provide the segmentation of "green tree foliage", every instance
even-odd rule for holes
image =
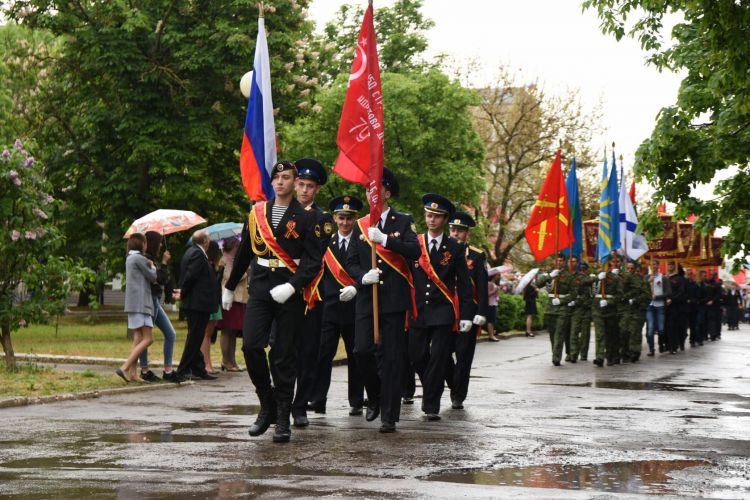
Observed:
[[[386,73],[381,74],[384,99],[385,165],[397,174],[401,189],[400,197],[393,204],[413,214],[418,224],[423,223],[421,197],[426,192],[438,192],[462,204],[475,204],[484,188],[481,166],[484,152],[480,139],[473,127],[469,108],[478,103],[476,95],[434,68],[426,72]],[[336,139],[346,88],[347,75],[342,75],[335,84],[319,92],[316,103],[320,110],[317,115],[303,117],[287,130],[284,153],[285,157],[293,159],[306,156],[317,157],[327,165],[333,165],[338,154]],[[357,193],[364,197],[363,190],[334,175],[319,196],[324,200],[341,193]]]
[[[595,8],[601,21],[602,31],[620,39],[627,35],[638,39],[643,49],[649,52],[649,61],[661,70],[686,71],[674,104],[660,110],[652,135],[641,144],[636,156],[636,173],[656,187],[655,197],[677,203],[677,216],[684,217],[691,213],[699,215],[697,225],[705,231],[724,226],[730,228],[722,250],[725,255],[748,254],[750,237],[750,80],[750,39],[747,35],[750,24],[750,5],[732,0],[695,1],[671,0],[657,2],[641,0],[585,0],[584,8]],[[715,198],[707,201],[697,199],[692,191],[697,185],[711,181],[717,173],[726,179],[716,184]],[[664,23],[667,15],[680,18],[671,31],[671,41],[665,42]],[[650,220],[655,220],[655,205],[650,214]]]
[[[58,315],[64,310],[65,300],[71,291],[80,289],[85,283],[93,280],[93,273],[69,258],[49,257],[56,254],[62,242],[62,236],[53,222],[58,202],[50,195],[51,187],[40,164],[24,148],[20,140],[0,154],[0,338],[8,367],[15,367],[15,362],[10,333],[34,321],[44,321],[52,315]]]
[[[35,133],[57,198],[61,200],[62,231],[69,236],[65,253],[83,257],[93,267],[107,260],[115,273],[121,269],[123,233],[132,220],[156,208],[191,208],[213,222],[239,218],[248,205],[239,177],[238,156],[247,102],[238,89],[239,78],[252,67],[258,13],[255,0],[223,0],[180,2],[173,0],[135,1],[115,0],[104,2],[82,1],[23,0],[6,3],[5,16],[33,29],[45,29],[63,40],[45,92],[35,111],[46,119]],[[312,85],[304,73],[299,41],[312,31],[305,16],[308,0],[278,0],[265,14],[271,56],[273,95],[279,124],[293,120],[305,111],[304,99]]]

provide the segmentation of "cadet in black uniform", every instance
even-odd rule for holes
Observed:
[[[343,339],[347,355],[348,381],[348,399],[350,407],[349,415],[363,415],[364,385],[358,368],[354,350],[354,336],[355,304],[353,300],[361,286],[352,279],[345,270],[346,256],[352,243],[352,236],[358,212],[363,206],[362,201],[352,196],[337,196],[330,201],[329,207],[333,214],[338,230],[331,238],[323,261],[323,273],[320,287],[323,304],[321,338],[314,385],[311,395],[312,400],[324,409],[331,380],[332,362],[339,347],[339,336]]]
[[[488,276],[485,253],[477,247],[466,246],[466,260],[469,271],[472,290],[472,299],[466,312],[467,317],[472,317],[473,326],[469,332],[455,334],[451,353],[455,353],[455,366],[451,355],[448,360],[446,381],[451,389],[451,400],[453,409],[463,409],[463,402],[467,396],[471,369],[476,345],[476,339],[487,320],[488,302]],[[449,224],[450,236],[463,244],[468,244],[470,229],[477,224],[467,212],[457,211],[450,217]]]
[[[275,419],[274,442],[288,442],[291,434],[289,419],[296,375],[298,341],[302,333],[305,308],[303,292],[320,269],[321,249],[316,232],[320,231],[313,213],[306,211],[293,196],[297,170],[292,162],[281,161],[274,166],[272,177],[275,198],[266,202],[256,202],[242,231],[242,241],[235,257],[233,268],[222,295],[225,308],[231,307],[233,291],[252,261],[252,269],[248,286],[250,298],[247,305],[243,333],[243,351],[248,371],[261,404],[258,416],[248,433],[253,436],[263,434]],[[268,358],[264,349],[269,343],[271,327],[274,322],[277,327]],[[273,374],[273,388],[270,382]]]
[[[403,379],[402,370],[405,345],[404,327],[407,311],[411,309],[413,290],[410,285],[411,275],[408,263],[419,257],[420,249],[410,216],[397,212],[388,205],[388,200],[398,195],[399,187],[396,177],[387,169],[383,169],[383,206],[379,227],[369,227],[369,216],[359,221],[355,227],[347,259],[347,271],[356,282],[363,285],[357,293],[355,327],[355,355],[363,377],[368,399],[366,419],[372,422],[380,413],[381,419],[380,432],[394,432],[396,423],[400,418],[400,408]],[[380,344],[374,344],[372,284],[379,284],[379,312]],[[371,250],[370,241],[378,245],[377,269],[371,269]]]
[[[307,410],[315,382],[315,378],[319,351],[323,308],[319,305],[307,310],[304,322],[304,333],[301,338],[298,355],[297,378],[297,386],[292,408],[292,415],[295,427],[304,427],[308,425]],[[298,170],[298,176],[295,186],[297,201],[307,210],[314,214],[316,221],[316,236],[319,240],[322,256],[333,232],[333,220],[330,214],[321,210],[315,203],[315,197],[327,180],[327,174],[322,164],[316,159],[303,158],[294,162]],[[317,413],[325,413],[325,402],[316,401],[310,406]]]
[[[475,315],[472,305],[472,292],[469,272],[466,261],[466,246],[443,233],[444,227],[450,216],[455,212],[455,208],[449,200],[437,194],[428,194],[423,196],[427,233],[419,235],[421,252],[419,259],[413,263],[414,278],[417,306],[417,318],[411,317],[409,339],[409,357],[422,382],[423,390],[422,409],[429,421],[439,420],[440,400],[444,389],[446,369],[456,333],[471,335],[472,321]]]

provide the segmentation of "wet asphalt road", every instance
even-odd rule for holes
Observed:
[[[174,389],[0,410],[0,498],[232,498],[240,496],[278,497],[521,498],[625,498],[645,496],[719,498],[750,498],[750,327],[743,325],[740,331],[724,332],[722,340],[678,354],[647,358],[637,364],[598,368],[589,362],[552,367],[547,335],[479,344],[465,411],[451,410],[447,392],[443,399],[442,422],[423,422],[418,404],[403,407],[398,433],[384,436],[377,432],[378,423],[347,415],[345,367],[335,368],[327,415],[313,415],[309,429],[294,430],[291,444],[273,445],[270,432],[256,439],[245,433],[258,408],[247,373],[222,375],[220,380]]]

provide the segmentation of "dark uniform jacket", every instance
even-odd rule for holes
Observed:
[[[339,292],[343,287],[336,279],[327,266],[325,266],[324,274],[320,286],[320,290],[324,306],[324,313],[326,317],[335,319],[337,323],[341,325],[354,323],[355,305],[357,300],[351,300],[347,302],[339,302]],[[337,232],[330,239],[328,247],[346,272],[346,262],[349,248],[354,244],[354,235],[350,236],[346,254],[340,250],[340,240]],[[359,294],[363,285],[356,283],[352,286],[356,287]]]
[[[416,319],[411,318],[410,326],[416,328],[424,328],[432,326],[451,325],[458,320],[472,320],[474,316],[471,310],[476,310],[473,303],[471,282],[466,260],[466,249],[465,245],[444,234],[436,255],[431,257],[430,262],[438,277],[447,287],[451,293],[457,293],[459,302],[459,318],[455,317],[453,304],[437,287],[434,282],[430,280],[417,261],[412,261],[418,315]],[[426,233],[425,238],[427,249],[429,251],[430,236]]]
[[[385,225],[381,231],[387,235],[386,248],[404,257],[407,261],[407,269],[412,260],[418,259],[421,252],[416,234],[412,229],[412,219],[409,215],[397,212],[390,207]],[[405,311],[411,309],[411,291],[407,281],[394,269],[377,257],[377,267],[381,270],[379,292],[379,312],[384,313],[392,313]],[[346,268],[350,275],[356,282],[361,284],[362,277],[371,267],[371,247],[364,239],[360,239],[361,232],[358,223],[355,225],[346,261]],[[372,316],[373,307],[372,300],[372,286],[368,285],[360,288],[356,297],[356,314],[358,318]]]
[[[674,274],[669,277],[671,288],[671,302],[670,306],[680,310],[683,310],[687,302],[687,294],[686,279],[682,276],[678,274]]]
[[[256,246],[259,252],[256,256],[251,245],[251,238],[259,235],[250,235],[247,220],[242,230],[241,243],[234,260],[231,274],[225,286],[229,290],[234,290],[251,263],[252,267],[248,287],[252,289],[252,284],[258,280],[269,280],[271,287],[288,282],[299,292],[308,285],[319,271],[322,257],[319,235],[322,229],[318,226],[315,212],[304,209],[297,200],[293,198],[278,226],[274,230],[271,220],[273,200],[267,201],[266,216],[269,225],[272,229],[278,243],[292,259],[301,259],[295,273],[286,268],[265,267],[258,264],[254,257],[273,259],[275,255],[260,241]]]
[[[220,296],[217,292],[216,281],[216,275],[203,250],[198,245],[194,245],[187,250],[181,261],[180,273],[181,309],[203,312],[213,313],[218,310],[220,302]]]
[[[477,314],[487,318],[489,308],[488,285],[488,274],[486,266],[486,258],[484,252],[477,248],[469,246],[466,251],[466,261],[469,272],[472,288],[472,300],[465,315],[462,310],[462,317],[467,316],[470,320]]]

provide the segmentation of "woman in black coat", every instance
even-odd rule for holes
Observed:
[[[533,317],[538,314],[536,305],[537,291],[536,287],[531,283],[524,289],[523,293],[525,305],[526,323],[526,337],[535,337],[532,331]]]

